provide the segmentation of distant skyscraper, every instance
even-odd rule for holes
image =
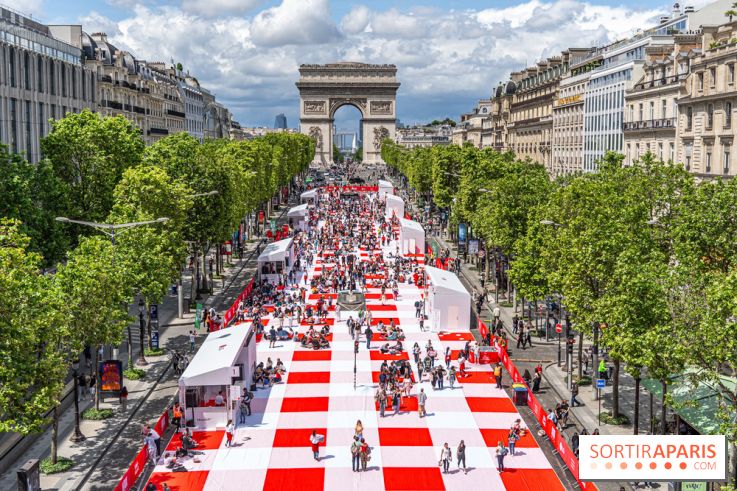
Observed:
[[[274,128],[277,129],[286,129],[287,127],[287,121],[286,117],[283,113],[279,113],[281,114],[276,115],[275,119]]]

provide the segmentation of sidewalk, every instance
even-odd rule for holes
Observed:
[[[124,380],[129,392],[127,412],[123,413],[117,400],[108,399],[100,404],[101,409],[112,408],[116,415],[104,421],[80,420],[80,430],[87,438],[78,444],[68,441],[74,430],[74,404],[62,413],[59,424],[58,439],[58,455],[74,459],[75,465],[68,472],[51,475],[41,474],[41,488],[45,490],[113,489],[141,447],[140,427],[145,422],[155,422],[172,400],[178,390],[178,383],[170,367],[170,353],[175,350],[188,351],[188,332],[193,329],[195,312],[184,314],[182,319],[177,318],[177,295],[167,295],[159,307],[160,345],[166,348],[166,356],[147,357],[146,376],[138,381]],[[263,251],[263,245],[259,239],[245,243],[243,259],[224,264],[223,278],[215,278],[212,296],[203,296],[201,302],[207,307],[213,306],[219,311],[229,307],[256,270],[257,246]],[[51,432],[49,427],[0,478],[0,489],[15,489],[17,485],[16,469],[27,460],[47,458],[50,450]],[[133,352],[135,361],[138,351],[138,319],[134,321]],[[127,338],[120,347],[119,356],[125,368],[127,364]],[[89,397],[80,401],[80,413],[94,404]],[[274,219],[286,217],[287,205],[271,214]],[[181,287],[187,293],[191,284],[191,276],[186,276]],[[206,332],[202,327],[199,332],[201,342]]]

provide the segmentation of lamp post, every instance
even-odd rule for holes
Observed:
[[[75,416],[75,425],[74,432],[70,438],[71,442],[77,443],[85,440],[87,438],[82,433],[80,427],[79,395],[78,392],[78,372],[80,364],[79,358],[72,361],[73,375],[74,402]]]
[[[355,339],[354,344],[354,391],[356,390],[357,384],[357,356],[359,349],[359,341]]]
[[[147,360],[145,359],[144,344],[145,318],[144,320],[145,303],[142,297],[138,301],[139,319],[139,329],[140,351],[138,361],[137,359],[136,364],[140,366],[144,366],[148,364]]]

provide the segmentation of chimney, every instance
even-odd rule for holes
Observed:
[[[660,24],[663,24],[667,22],[670,18],[669,16],[665,15],[666,16],[661,16],[659,20]]]
[[[677,1],[675,4],[674,2],[672,16],[674,18],[681,16],[681,12],[680,5]]]

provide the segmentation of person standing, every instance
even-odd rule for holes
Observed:
[[[310,441],[312,449],[314,459],[319,462],[319,445],[323,440],[323,435],[317,434],[314,429],[310,437]]]
[[[453,389],[456,378],[456,371],[454,366],[450,366],[448,377],[449,381],[449,385],[451,389]]]
[[[275,346],[276,341],[277,337],[277,333],[276,330],[273,325],[270,327],[269,334],[269,338],[270,342],[269,344],[269,348],[274,348]]]
[[[361,444],[359,436],[355,435],[351,446],[352,464],[353,472],[360,472],[361,454]]]
[[[195,350],[196,342],[196,331],[192,330],[189,333],[190,352],[193,352]]]
[[[360,456],[361,467],[364,472],[367,470],[367,464],[370,459],[371,450],[367,443],[366,443],[364,438],[361,437]]]
[[[464,441],[465,440],[461,440],[457,448],[457,464],[459,469],[463,468],[464,474],[467,474],[466,462],[465,455],[465,451],[466,447]]]
[[[225,429],[226,435],[226,447],[231,447],[232,445],[232,441],[235,429],[234,425],[232,420],[228,420],[228,422]]]
[[[424,393],[424,388],[421,388],[418,397],[419,415],[421,418],[426,416],[426,406],[427,396],[425,392]]]
[[[497,364],[494,369],[494,374],[496,382],[496,388],[502,389],[503,388],[502,383],[502,368],[500,363],[497,363]]]
[[[393,394],[393,398],[392,402],[394,407],[394,415],[398,414],[400,409],[401,403],[401,392],[400,390],[397,386],[394,390]]]
[[[381,417],[384,417],[384,413],[386,408],[387,396],[384,388],[380,386],[377,390],[376,399],[378,401],[380,414]]]
[[[119,400],[121,405],[121,409],[122,413],[127,411],[127,407],[128,391],[126,386],[123,386],[120,393]]]
[[[499,441],[495,453],[497,461],[497,469],[500,473],[504,471],[504,458],[508,452],[507,448],[503,445],[502,441]]]
[[[441,450],[440,459],[443,469],[443,474],[447,474],[449,470],[450,463],[452,459],[452,452],[447,442],[445,442]]]
[[[499,321],[501,312],[499,306],[495,306],[493,310],[494,322],[496,325]]]
[[[512,428],[509,433],[508,440],[509,453],[513,456],[515,455],[515,447],[516,443],[519,439],[519,437],[516,431]]]
[[[366,342],[367,350],[370,350],[370,345],[373,335],[373,331],[371,330],[370,323],[366,328],[364,333],[366,337]]]
[[[240,415],[239,424],[245,424],[246,422],[246,418],[248,411],[248,404],[247,404],[245,399],[245,395],[241,399],[239,406],[240,411]]]
[[[336,304],[335,310],[335,314],[336,322],[341,322],[341,309],[340,304]]]

